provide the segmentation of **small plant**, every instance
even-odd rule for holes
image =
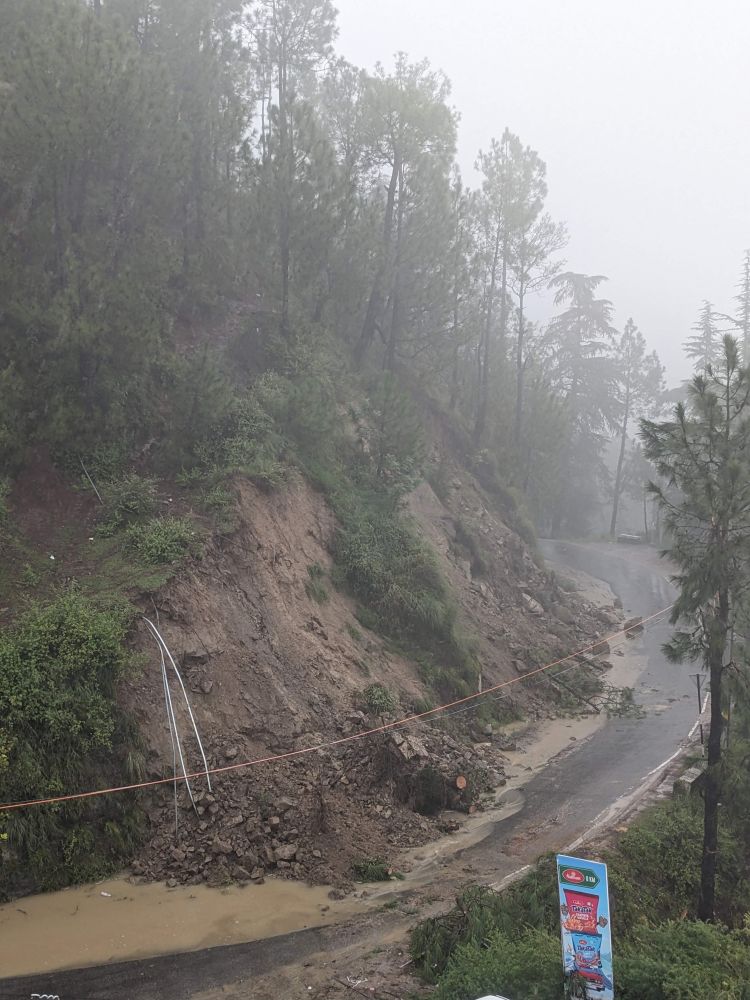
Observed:
[[[201,495],[202,505],[207,509],[214,512],[220,512],[224,511],[232,505],[234,499],[232,493],[220,484],[216,484]]]
[[[388,881],[392,879],[403,879],[402,875],[394,870],[382,857],[365,857],[353,862],[351,867],[352,875],[355,881],[366,882]]]
[[[363,700],[368,712],[374,715],[392,714],[396,708],[396,700],[385,686],[377,682],[368,686],[363,693]]]
[[[21,586],[27,589],[33,589],[38,586],[41,580],[41,576],[39,572],[32,567],[29,563],[26,563],[20,577]]]
[[[154,479],[142,477],[134,473],[129,473],[121,478],[110,482],[102,487],[105,515],[98,528],[99,534],[107,537],[143,518],[150,516],[155,512],[157,504],[157,491]]]
[[[363,639],[363,636],[360,630],[355,626],[349,622],[346,622],[345,625],[346,630],[350,637],[357,643],[361,643]]]
[[[329,599],[329,594],[322,581],[324,574],[323,568],[317,563],[309,565],[307,569],[309,578],[305,583],[305,590],[309,598],[319,604],[325,604]]]
[[[182,558],[192,549],[196,542],[197,536],[193,523],[188,517],[155,517],[142,524],[131,525],[127,533],[127,545],[145,561],[152,564],[173,563]]]

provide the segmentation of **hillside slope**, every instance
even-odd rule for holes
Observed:
[[[268,495],[245,480],[236,479],[236,523],[231,535],[214,538],[201,555],[142,606],[145,614],[157,615],[163,635],[184,672],[198,726],[212,767],[314,746],[423,709],[435,700],[422,667],[357,621],[357,604],[329,583],[336,522],[323,497],[298,477],[286,490]],[[177,849],[170,788],[155,795],[149,809],[151,835],[135,873],[196,881],[259,877],[268,869],[325,880],[347,878],[352,862],[367,856],[392,857],[396,848],[429,839],[441,827],[440,817],[427,815],[443,805],[472,809],[481,791],[503,782],[502,717],[546,715],[554,706],[554,690],[517,683],[503,700],[463,714],[449,725],[414,724],[405,733],[382,734],[290,760],[238,770],[214,779],[212,795],[197,780],[198,808],[194,812],[182,790]],[[605,630],[616,619],[566,595],[534,561],[522,541],[490,509],[480,486],[467,472],[455,478],[443,503],[425,482],[408,497],[408,509],[438,555],[440,568],[459,604],[461,620],[475,638],[485,687],[510,679]],[[169,773],[171,754],[156,647],[143,629],[137,644],[148,656],[146,671],[126,688],[125,702],[135,712],[150,747],[149,766],[154,776]],[[388,712],[369,712],[364,691],[373,683],[382,684],[395,701]],[[459,540],[471,532],[481,539],[482,565],[479,577]],[[328,599],[319,604],[310,594],[310,566],[322,569]],[[435,769],[442,776],[436,801],[424,799]],[[469,788],[459,796],[453,782],[459,774],[470,775]],[[200,769],[197,747],[192,747],[191,766]],[[183,710],[180,730],[189,731]]]

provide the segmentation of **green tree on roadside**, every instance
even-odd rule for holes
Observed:
[[[653,406],[663,386],[663,368],[655,352],[647,353],[646,343],[642,335],[631,319],[629,319],[617,346],[616,356],[618,365],[617,388],[621,407],[620,444],[613,494],[613,503],[609,534],[615,538],[619,504],[624,485],[624,470],[627,439],[629,424],[633,416]]]
[[[698,916],[704,920],[714,920],[722,752],[724,675],[727,669],[726,658],[736,605],[746,586],[748,556],[750,552],[750,471],[748,467],[750,379],[741,364],[737,340],[726,335],[719,363],[693,378],[686,405],[679,403],[672,420],[664,422],[640,421],[645,455],[654,464],[663,484],[650,483],[649,490],[656,499],[672,539],[669,555],[679,569],[674,578],[680,589],[670,619],[681,626],[664,649],[674,661],[702,660],[710,680],[711,716],[704,804],[704,831]]]

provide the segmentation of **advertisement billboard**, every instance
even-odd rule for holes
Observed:
[[[566,978],[575,978],[581,985],[585,983],[586,996],[600,1000],[614,1000],[611,931],[608,886],[606,865],[598,862],[562,855],[557,855],[557,870],[561,923],[563,962]]]

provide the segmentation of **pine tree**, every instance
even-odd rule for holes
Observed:
[[[704,301],[700,311],[698,319],[692,328],[694,333],[684,344],[685,354],[693,361],[694,369],[699,373],[708,370],[716,361],[721,359],[722,349],[722,333],[719,327],[719,318],[710,302]]]
[[[740,333],[742,349],[742,361],[745,366],[750,365],[750,250],[746,250],[743,261],[741,278],[738,286],[738,293],[733,300],[737,303],[737,313],[736,322]]]
[[[646,342],[632,320],[628,319],[616,353],[618,402],[621,408],[620,445],[613,492],[613,503],[610,527],[610,537],[615,538],[620,497],[623,489],[623,469],[629,424],[631,419],[655,405],[663,386],[663,368],[655,352],[646,354]]]
[[[750,439],[750,376],[741,366],[737,341],[728,335],[723,340],[723,354],[707,372],[695,376],[689,389],[688,405],[678,404],[671,422],[640,422],[646,457],[653,462],[665,485],[650,484],[649,488],[664,515],[672,540],[668,553],[679,569],[674,579],[680,591],[671,613],[671,621],[681,625],[664,650],[673,661],[701,660],[710,680],[711,716],[704,801],[704,832],[698,917],[709,921],[714,919],[723,728],[725,660],[736,605],[746,587],[750,540],[750,472],[747,456]]]

